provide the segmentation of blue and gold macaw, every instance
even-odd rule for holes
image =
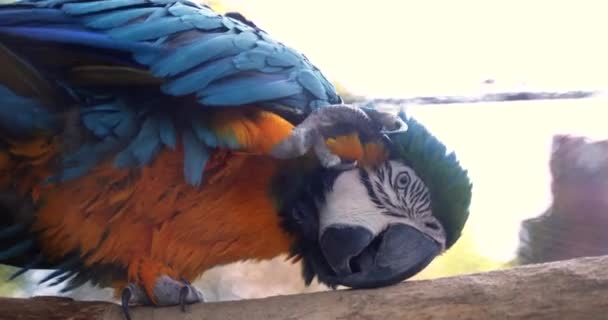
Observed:
[[[284,45],[238,14],[220,15],[205,6],[186,0],[26,0],[0,7],[0,262],[24,268],[17,274],[33,268],[56,269],[44,281],[67,282],[66,291],[87,282],[115,288],[125,306],[131,303],[169,305],[198,302],[203,296],[188,283],[210,267],[248,259],[268,259],[287,252],[303,262],[304,278],[308,283],[316,276],[322,283],[362,288],[390,285],[414,275],[457,241],[468,215],[471,187],[467,175],[453,155],[417,121],[367,108],[343,105],[332,84],[300,53]]]

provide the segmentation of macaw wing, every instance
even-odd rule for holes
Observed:
[[[30,0],[0,7],[0,66],[12,69],[0,76],[0,129],[18,136],[31,135],[34,129],[66,131],[66,127],[84,128],[88,137],[77,139],[76,147],[62,153],[62,170],[51,177],[50,181],[64,181],[84,174],[102,159],[114,155],[116,166],[146,165],[164,147],[174,148],[181,143],[184,149],[185,178],[190,184],[199,185],[210,148],[243,149],[247,151],[267,149],[267,145],[259,146],[268,131],[258,130],[258,137],[251,137],[252,127],[289,127],[278,114],[305,115],[317,108],[341,102],[332,85],[303,55],[272,39],[262,30],[237,18],[219,15],[207,7],[183,0]],[[54,116],[59,112],[68,113],[68,106],[77,105],[77,121],[58,124]]]

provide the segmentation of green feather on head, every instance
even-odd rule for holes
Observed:
[[[413,169],[425,183],[431,194],[431,205],[433,214],[442,224],[446,233],[446,249],[450,248],[458,239],[469,215],[469,207],[471,199],[472,186],[466,170],[462,168],[454,152],[447,154],[445,145],[434,136],[420,123],[414,119],[405,115],[403,111],[398,116],[407,123],[408,127],[407,131],[390,135],[391,145],[391,159],[402,161]]]

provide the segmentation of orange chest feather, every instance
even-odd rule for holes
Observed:
[[[138,170],[118,170],[109,163],[100,166],[84,177],[57,186],[53,186],[40,190],[42,204],[35,226],[41,233],[43,247],[48,255],[55,256],[66,254],[75,249],[89,253],[84,264],[105,263],[118,263],[126,267],[133,259],[144,257],[166,265],[176,270],[183,277],[192,278],[212,266],[250,258],[260,259],[273,257],[288,250],[292,240],[281,228],[275,202],[270,193],[270,184],[277,165],[275,161],[267,157],[238,155],[216,152],[206,168],[204,184],[198,188],[185,184],[183,174],[183,154],[179,151],[163,151],[152,165]]]

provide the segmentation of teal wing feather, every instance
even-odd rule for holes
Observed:
[[[279,104],[307,112],[320,106],[339,103],[340,99],[332,85],[302,54],[272,39],[261,29],[229,16],[219,15],[207,7],[190,1],[170,0],[30,0],[20,2],[0,11],[0,32],[30,38],[61,43],[80,44],[91,48],[112,49],[131,53],[131,57],[123,58],[125,63],[137,63],[154,75],[165,80],[161,88],[163,93],[176,96],[194,94],[203,106],[235,106],[254,103]],[[241,90],[246,85],[249,90]]]
[[[250,105],[301,115],[305,115],[317,108],[342,102],[334,87],[305,56],[273,39],[265,32],[238,14],[221,15],[202,5],[186,0],[26,0],[0,7],[0,47],[39,74],[74,105],[78,105],[79,123],[92,136],[73,151],[64,153],[61,168],[48,182],[62,182],[85,174],[102,159],[112,156],[117,167],[141,166],[150,163],[162,148],[175,148],[179,142],[185,149],[185,180],[197,186],[202,180],[202,170],[209,156],[209,148],[221,147],[239,149],[233,140],[224,141],[205,126],[205,114],[211,110]],[[7,102],[0,105],[0,130],[4,127],[21,134],[35,126],[55,125],[43,110],[66,111],[38,95],[28,95],[16,89],[27,86],[15,80],[26,76],[11,74],[0,78],[0,96]],[[117,68],[88,70],[81,67],[101,66]],[[95,79],[88,82],[74,76],[76,74]],[[192,100],[199,111],[186,108]],[[14,60],[4,61],[0,55],[0,63],[13,64]],[[22,110],[17,116],[15,108]]]

